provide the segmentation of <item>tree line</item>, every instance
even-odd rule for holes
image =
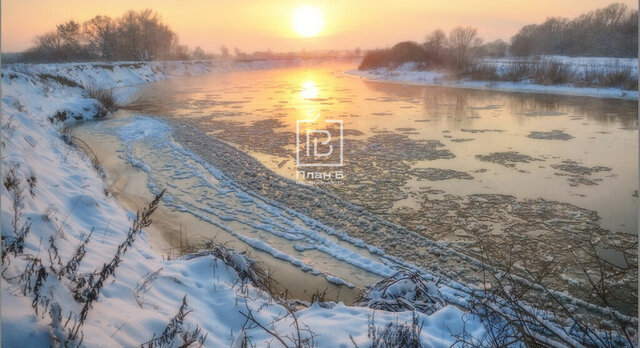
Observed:
[[[420,44],[410,41],[401,42],[388,49],[371,50],[366,53],[359,68],[363,70],[387,66],[395,66],[410,62],[416,63],[418,68],[429,69],[436,69],[445,68],[456,74],[461,74],[470,66],[472,66],[480,55],[501,56],[506,55],[507,46],[506,42],[499,40],[483,45],[483,41],[479,36],[476,28],[460,26],[452,29],[448,36],[443,31],[438,29],[427,35],[424,43]]]
[[[218,54],[206,52],[199,46],[192,50],[187,45],[181,45],[175,32],[162,21],[158,13],[149,9],[138,11],[131,10],[116,18],[100,15],[83,22],[72,20],[56,25],[55,29],[35,37],[33,46],[22,52],[2,53],[2,60],[7,63],[23,62],[30,63],[84,61],[132,61],[210,59],[214,58],[244,60],[279,59],[290,59],[339,58],[360,57],[361,50],[336,50],[289,52],[258,51],[251,53],[245,52],[237,47],[231,49],[224,45],[220,46]]]
[[[371,50],[367,52],[360,66],[362,70],[383,67],[391,67],[410,62],[416,63],[418,68],[433,69],[445,68],[455,75],[463,75],[476,67],[479,58],[486,57],[553,55],[612,57],[638,57],[638,11],[629,9],[625,4],[614,3],[604,8],[589,12],[572,20],[557,18],[550,18],[540,25],[533,24],[525,26],[512,38],[510,43],[501,40],[485,43],[478,35],[477,28],[467,27],[456,27],[447,35],[441,30],[436,30],[426,36],[423,43],[408,41],[399,43],[388,49]]]
[[[548,18],[544,23],[525,26],[507,42],[499,40],[483,44],[475,28],[459,27],[451,31],[448,36],[441,30],[437,30],[428,35],[423,43],[403,42],[389,49],[368,51],[360,67],[365,69],[412,61],[433,67],[446,67],[459,72],[479,57],[488,57],[548,55],[638,57],[638,11],[630,9],[625,4],[615,3],[604,8],[589,12],[571,20],[564,18]],[[138,11],[131,10],[116,18],[99,15],[81,23],[73,20],[57,25],[55,29],[36,37],[34,46],[19,54],[2,54],[7,61],[42,62],[84,61],[97,60],[105,61],[132,60],[139,61],[166,60],[207,59],[214,57],[198,47],[191,51],[186,45],[181,45],[176,34],[163,22],[157,13],[149,9]],[[235,48],[235,56],[239,59],[248,59],[252,56]],[[257,52],[256,57],[280,56],[270,52]],[[230,56],[228,49],[222,45],[220,57],[225,58]]]
[[[128,11],[120,17],[115,18],[99,15],[82,23],[73,20],[57,25],[55,29],[36,37],[34,46],[22,53],[19,60],[29,62],[53,62],[99,60],[107,61],[126,60],[140,61],[177,59],[182,60],[191,58],[204,59],[207,55],[199,46],[192,51],[185,45],[181,45],[175,32],[170,29],[168,25],[164,24],[157,13],[149,9],[139,11]]]
[[[638,10],[629,9],[625,4],[615,3],[604,8],[589,12],[571,20],[564,18],[548,18],[544,23],[528,25],[522,28],[511,40],[511,53],[516,56],[545,55],[592,56],[605,57],[638,57]]]

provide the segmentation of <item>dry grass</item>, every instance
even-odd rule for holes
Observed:
[[[81,87],[79,84],[65,77],[54,75],[43,73],[42,73],[37,76],[39,77],[43,80],[49,80],[54,81],[62,85],[70,87]]]
[[[445,301],[439,291],[435,283],[426,281],[417,273],[407,269],[403,269],[389,277],[383,279],[374,285],[367,288],[356,302],[356,305],[381,310],[393,312],[412,311],[416,311],[430,315],[444,307]]]
[[[536,84],[549,86],[554,85],[571,85],[578,87],[620,88],[626,90],[636,90],[638,86],[638,79],[630,67],[598,68],[589,68],[582,71],[573,68],[572,64],[548,60],[535,62],[517,61],[505,66],[498,70],[497,67],[481,63],[477,63],[467,68],[464,76],[477,81],[498,81],[515,82],[530,81]]]
[[[114,111],[118,109],[113,93],[111,89],[97,89],[89,88],[88,91],[91,98],[99,101],[105,110],[105,111],[110,112]]]
[[[202,248],[197,252],[191,252],[180,257],[183,259],[190,259],[207,255],[211,255],[220,260],[226,265],[234,269],[238,276],[241,291],[246,291],[246,285],[249,284],[270,294],[274,295],[274,287],[273,280],[265,269],[261,267],[257,261],[246,253],[235,251],[233,248],[211,242],[207,244],[206,249]]]
[[[500,80],[500,75],[498,74],[497,67],[492,65],[484,64],[477,64],[472,66],[470,70],[463,74],[463,76],[471,78],[472,80],[483,81],[496,81]]]
[[[558,85],[567,84],[573,82],[577,75],[575,71],[571,65],[554,61],[542,61],[532,66],[531,73],[531,78],[536,84],[545,85]]]

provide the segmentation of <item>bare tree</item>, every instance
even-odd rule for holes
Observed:
[[[141,31],[139,23],[135,11],[128,11],[119,19],[118,26],[118,31],[119,45],[118,50],[120,59],[143,60],[143,58]]]
[[[119,59],[148,60],[167,58],[171,56],[172,50],[177,44],[176,36],[166,25],[161,22],[159,15],[151,10],[148,9],[137,12],[133,11],[129,11],[122,16],[118,21]]]
[[[228,59],[229,57],[229,50],[225,45],[221,45],[223,46],[220,46],[221,58],[224,59]]]
[[[424,45],[426,49],[440,49],[445,48],[447,44],[447,40],[446,35],[442,30],[438,29],[432,32],[425,37],[425,41]]]
[[[39,49],[37,50],[44,55],[48,55],[57,61],[63,59],[63,41],[56,31],[51,31],[36,37],[36,44]]]
[[[80,29],[81,27],[79,23],[72,20],[67,22],[56,26],[58,36],[62,40],[63,48],[63,54],[65,60],[70,60],[76,58],[85,58],[85,52],[81,44],[82,40],[82,34]]]
[[[247,59],[247,54],[240,49],[241,48],[235,47],[234,50],[234,54],[236,59]]]
[[[465,68],[469,66],[476,57],[475,57],[477,50],[482,44],[482,40],[478,36],[477,29],[470,27],[456,27],[450,32],[448,40],[448,46],[452,54],[452,62],[454,71],[459,74],[463,72]]]
[[[117,32],[116,23],[110,17],[99,15],[83,23],[83,33],[88,45],[88,50],[94,55],[106,60],[110,60],[114,58],[116,54],[116,36]]]
[[[199,46],[197,46],[194,50],[192,55],[194,59],[200,60],[208,58],[208,56],[203,49]]]
[[[509,44],[501,39],[497,39],[497,40],[487,43],[481,46],[479,50],[479,55],[483,56],[494,57],[504,57],[507,55]]]
[[[176,47],[178,44],[175,33],[170,30],[167,25],[162,23],[158,14],[150,9],[146,9],[137,13],[136,15],[140,30],[141,36],[141,45],[143,56],[145,60],[151,60],[164,58],[168,58],[172,49]]]
[[[97,16],[81,24],[73,20],[57,25],[56,30],[37,37],[34,47],[25,52],[23,58],[35,61],[62,61],[86,59],[123,60],[190,59],[189,50],[186,46],[179,45],[176,34],[163,22],[157,13],[149,9],[138,11],[129,11],[119,18],[113,19],[107,16]]]
[[[433,65],[443,65],[445,61],[446,50],[447,46],[447,41],[446,34],[441,30],[439,29],[432,32],[426,36],[425,41],[423,45],[426,53],[429,59]]]
[[[638,11],[629,9],[625,4],[614,3],[606,7],[584,14],[572,20],[561,18],[549,18],[544,23],[528,25],[522,28],[511,40],[512,46],[511,53],[518,56],[552,54],[623,57],[637,57],[638,47]]]

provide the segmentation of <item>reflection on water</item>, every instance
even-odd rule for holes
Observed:
[[[318,88],[312,80],[308,80],[302,84],[302,89],[300,93],[301,98],[304,99],[311,99],[318,98],[319,92]]]

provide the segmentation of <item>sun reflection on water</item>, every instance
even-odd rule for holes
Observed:
[[[319,90],[316,84],[311,80],[306,80],[302,85],[302,89],[300,93],[302,99],[313,99],[318,98],[319,94]]]

